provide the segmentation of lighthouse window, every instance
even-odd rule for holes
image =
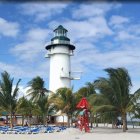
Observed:
[[[55,36],[59,35],[58,34],[57,30],[55,33]]]
[[[62,32],[64,37],[64,34],[65,36],[64,30]]]
[[[60,31],[58,29],[58,37],[60,35]]]

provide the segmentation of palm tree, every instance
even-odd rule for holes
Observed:
[[[70,127],[70,119],[72,119],[73,112],[74,112],[76,108],[75,108],[77,103],[76,99],[73,93],[72,94],[72,90],[68,88],[61,88],[57,90],[56,93],[52,98],[53,98],[53,102],[56,106],[56,107],[62,111],[62,113],[66,113],[68,117],[68,127]]]
[[[138,98],[137,97],[135,101],[134,99],[134,109],[132,113],[131,112],[132,118],[140,119],[140,99]],[[136,92],[138,92],[136,93],[140,92],[140,90],[139,88]]]
[[[49,93],[49,89],[48,91],[45,87],[45,83],[41,77],[38,76],[32,79],[32,80],[28,82],[28,87],[29,87],[31,88],[27,90],[28,96],[30,96],[32,101],[35,102],[37,102],[40,98],[44,96],[48,93]]]
[[[93,94],[91,95],[87,98],[89,102],[89,103],[91,106],[91,108],[90,108],[92,116],[94,116],[95,121],[96,125],[97,128],[98,124],[98,119],[101,117],[105,117],[109,116],[110,118],[111,120],[112,118],[112,124],[114,121],[114,119],[115,121],[117,117],[114,118],[114,117],[113,113],[110,113],[110,111],[111,111],[115,108],[110,105],[112,103],[107,99],[109,98],[107,98],[102,94]]]
[[[29,124],[31,127],[31,120],[32,116],[37,116],[40,112],[37,105],[30,100],[29,101],[26,97],[22,96],[24,97],[21,97],[18,101],[16,109],[17,111],[16,112],[22,115],[22,125],[24,125],[24,120],[25,118],[28,119]]]
[[[22,127],[24,124],[24,119],[32,114],[33,114],[34,106],[32,102],[23,96],[24,97],[21,97],[18,101],[16,109],[17,111],[16,112],[22,115]]]
[[[52,113],[53,111],[54,113],[54,109],[55,109],[53,104],[51,104],[51,103],[48,96],[43,96],[37,101],[37,105],[39,112],[39,114],[42,116],[43,120],[43,125],[45,125],[47,121],[46,122],[46,117],[48,117],[48,115]]]
[[[134,117],[132,118],[140,119],[140,103],[137,103],[136,107],[135,105]]]
[[[86,83],[87,93],[88,97],[89,96],[93,94],[96,94],[95,87],[94,88],[94,83],[88,82]]]
[[[103,96],[105,100],[106,97],[108,101],[108,104],[103,104],[99,106],[98,110],[109,110],[107,109],[117,112],[121,115],[123,123],[123,131],[125,132],[127,128],[127,120],[126,115],[127,117],[127,112],[131,112],[134,108],[134,100],[139,97],[140,93],[140,92],[135,92],[132,97],[132,95],[130,95],[130,89],[132,85],[130,76],[129,75],[127,70],[123,68],[119,68],[115,69],[111,68],[105,69],[109,76],[109,78],[98,78],[100,79],[95,81],[95,86],[100,92]]]
[[[20,113],[22,116],[22,127],[24,124],[24,119],[27,114],[28,109],[27,111],[28,102],[27,104],[28,101],[24,96],[20,98],[17,103],[17,107],[16,107],[17,109],[17,113]]]
[[[14,78],[10,78],[10,76],[5,70],[2,74],[1,72],[0,88],[0,105],[3,111],[7,111],[10,115],[10,125],[12,129],[13,125],[13,120],[12,116],[14,115],[16,108],[17,101],[17,97],[19,89],[18,86],[19,86],[20,78],[16,84],[15,88],[13,90],[13,84]]]

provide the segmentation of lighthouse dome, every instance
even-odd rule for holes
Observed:
[[[68,31],[61,25],[59,25],[54,31],[54,36],[51,40],[52,45],[53,44],[57,44],[56,43],[58,44],[60,43],[69,44],[70,43],[70,39],[67,37],[67,33]]]
[[[46,45],[46,49],[50,49],[53,45],[53,47],[56,46],[60,45],[64,45],[68,47],[69,47],[70,50],[74,50],[75,48],[76,47],[70,44],[70,40],[67,36],[67,31],[68,33],[67,29],[66,29],[61,25],[60,25],[55,29],[54,30],[54,36],[51,40],[51,44],[47,46]]]

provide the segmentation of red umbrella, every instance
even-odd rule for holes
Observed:
[[[76,108],[81,109],[88,109],[89,108],[89,104],[85,97],[84,96],[78,104],[77,104]]]

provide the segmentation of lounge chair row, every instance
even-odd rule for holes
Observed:
[[[17,126],[12,129],[10,127],[6,126],[2,127],[4,126],[0,126],[0,133],[3,134],[33,134],[44,133],[48,133],[59,132],[64,130],[68,127],[63,126],[59,127],[55,126],[51,126],[45,127],[44,126],[40,127],[27,127]]]

